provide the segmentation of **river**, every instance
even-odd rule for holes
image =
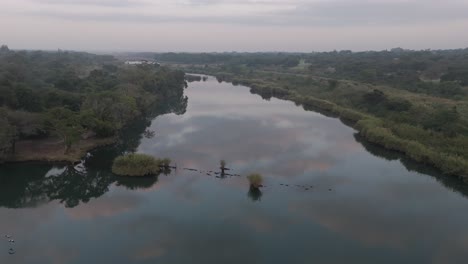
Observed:
[[[221,263],[452,263],[465,263],[468,258],[468,186],[456,179],[443,176],[436,171],[409,161],[398,154],[367,143],[359,138],[355,130],[345,125],[338,119],[305,110],[291,102],[276,99],[266,100],[249,92],[249,88],[220,82],[210,76],[206,81],[191,82],[185,92],[188,97],[186,111],[162,115],[149,122],[142,122],[129,129],[118,144],[91,152],[75,167],[45,164],[13,164],[0,166],[0,263]],[[131,151],[171,158],[177,169],[157,177],[135,179],[116,177],[109,172],[113,157]],[[264,175],[264,186],[260,192],[251,192],[245,176],[253,171]],[[222,176],[218,173],[220,160],[226,160],[229,175]]]

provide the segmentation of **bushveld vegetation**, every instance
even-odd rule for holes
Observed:
[[[111,56],[101,56],[85,53],[75,52],[11,51],[5,45],[0,51],[0,160],[13,160],[22,154],[17,151],[18,142],[25,140],[40,143],[43,139],[59,138],[63,143],[64,153],[69,152],[75,144],[88,138],[107,138],[114,137],[125,126],[136,119],[151,116],[154,109],[161,107],[169,101],[184,100],[183,90],[185,86],[184,73],[155,65],[125,65]]]
[[[186,74],[185,76],[185,80],[189,82],[202,81],[202,76],[201,76]]]
[[[466,74],[468,67],[468,50],[424,51],[412,51],[395,49],[390,51],[353,53],[349,51],[305,54],[254,54],[249,58],[243,55],[223,54],[232,57],[225,63],[196,63],[196,59],[183,66],[187,71],[215,75],[219,81],[228,81],[250,87],[252,93],[258,94],[267,100],[273,97],[292,101],[308,110],[319,111],[327,115],[341,118],[345,123],[357,129],[364,138],[392,150],[400,151],[414,160],[435,166],[445,173],[462,177],[468,180],[468,104]],[[292,66],[279,60],[265,60],[260,58],[269,56],[296,59],[303,66]],[[266,63],[249,63],[248,61],[257,59]],[[170,53],[164,56],[156,55],[162,58],[170,58]]]
[[[247,178],[251,187],[256,188],[258,188],[262,186],[263,182],[263,177],[262,175],[257,173],[254,173],[249,175],[248,174]]]
[[[224,160],[220,160],[220,168],[224,169],[226,166],[226,161]]]
[[[144,154],[134,154],[136,153],[117,157],[114,161],[112,167],[112,172],[117,175],[124,176],[144,176],[157,175],[161,170],[170,166],[170,159],[158,159],[152,156]]]
[[[160,166],[167,169],[168,168],[169,168],[171,163],[171,159],[167,158],[163,158],[165,159],[161,159],[160,162]]]

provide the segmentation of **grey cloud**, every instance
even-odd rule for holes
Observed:
[[[339,26],[352,24],[387,24],[422,23],[429,21],[454,20],[457,19],[468,19],[468,5],[466,2],[452,1],[446,1],[442,4],[438,1],[432,1],[380,2],[376,2],[357,0],[359,1],[338,1],[322,2],[307,4],[302,4],[294,10],[277,14],[280,17],[293,19],[288,22],[296,24],[307,23],[307,25],[339,25]]]
[[[296,10],[287,10],[274,12],[245,15],[241,14],[233,14],[229,16],[217,16],[207,13],[197,17],[191,16],[163,15],[142,15],[137,12],[97,14],[81,13],[72,13],[65,10],[61,12],[43,12],[25,13],[31,15],[76,21],[99,21],[145,23],[203,23],[226,24],[235,24],[255,26],[310,26],[314,27],[331,26],[376,25],[392,25],[419,24],[429,22],[461,20],[468,19],[468,4],[457,1],[446,1],[443,5],[438,1],[386,2],[373,2],[358,0],[360,1],[339,1],[308,3],[297,1],[284,2],[281,4],[297,5]],[[187,8],[191,5],[201,5],[210,6],[231,3],[252,3],[252,1],[224,1],[203,0],[199,1],[180,2],[181,8]],[[143,4],[144,3],[126,0],[100,2],[100,5],[122,6]],[[65,3],[82,4],[96,3],[92,0],[69,0]],[[282,5],[272,1],[266,1],[261,4]],[[42,2],[58,2],[58,0],[38,0]],[[155,7],[157,5],[148,5],[148,8]]]
[[[118,14],[94,14],[82,13],[80,14],[64,12],[56,13],[58,12],[29,12],[22,15],[45,17],[75,21],[100,21],[129,23],[150,23],[148,24],[157,23],[205,23],[226,24],[257,25],[285,25],[278,21],[270,20],[269,17],[263,16],[249,16],[240,18],[236,16],[229,16],[221,18],[208,16],[192,17],[153,15],[143,15],[134,13]]]
[[[2,27],[0,31],[3,41],[13,46],[25,48],[54,48],[58,46],[97,50],[108,49],[109,37],[117,38],[128,34],[147,41],[137,43],[129,38],[111,43],[118,49],[141,50],[154,49],[157,45],[159,50],[192,50],[203,51],[216,50],[220,51],[231,50],[247,51],[262,50],[278,50],[299,51],[342,49],[364,50],[403,46],[409,48],[454,48],[465,46],[468,40],[463,32],[468,25],[468,0],[462,0],[261,0],[69,0],[4,0],[0,9],[0,23],[5,24],[14,24],[16,28]],[[45,39],[38,33],[59,34],[66,37]],[[157,41],[149,36],[149,31],[162,37]],[[198,32],[203,38],[192,38]],[[73,30],[79,31],[80,35],[74,34]]]
[[[145,4],[145,3],[138,0],[105,0],[101,1],[91,0],[31,0],[31,2],[35,3],[53,5],[85,5],[92,6],[115,7],[119,7],[140,6]]]

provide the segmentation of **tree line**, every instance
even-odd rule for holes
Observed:
[[[192,65],[202,65],[206,67],[215,66],[220,66],[226,71],[238,74],[250,72],[259,68],[284,72],[307,74],[329,78],[353,80],[373,84],[387,85],[403,90],[442,97],[459,99],[467,95],[464,87],[468,86],[468,49],[440,50],[422,50],[418,51],[396,48],[391,50],[354,52],[348,50],[325,52],[297,53],[272,52],[254,53],[239,53],[235,52],[217,53],[150,53],[140,54],[144,56],[153,57],[163,62]]]

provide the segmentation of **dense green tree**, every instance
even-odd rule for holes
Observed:
[[[68,91],[78,91],[80,88],[82,80],[72,71],[67,71],[59,78],[54,82],[54,86],[58,89]]]
[[[124,128],[136,120],[172,111],[179,114],[185,112],[188,99],[183,95],[185,84],[183,72],[170,69],[156,65],[125,65],[111,56],[102,56],[78,52],[59,51],[55,52],[31,51],[11,51],[4,45],[0,50],[0,108],[4,108],[2,115],[2,144],[1,148],[3,153],[12,148],[17,140],[37,140],[57,136],[62,139],[67,151],[83,136],[111,137],[117,134]]]
[[[82,109],[84,111],[88,110],[92,112],[97,119],[104,121],[112,122],[118,128],[122,127],[126,123],[130,120],[134,118],[138,115],[138,111],[137,104],[135,98],[127,96],[121,95],[115,92],[102,92],[88,95],[83,104]]]
[[[338,80],[332,79],[328,79],[330,80],[326,80],[328,81],[328,85],[330,89],[335,89],[338,85],[339,84]]]
[[[441,79],[443,81],[457,81],[461,84],[467,86],[468,86],[468,67],[466,64],[461,67],[451,67],[449,68],[447,73],[442,76]]]
[[[381,90],[375,89],[371,92],[367,93],[363,96],[364,102],[368,105],[374,105],[379,104],[383,102],[387,99],[386,95]]]
[[[66,148],[64,152],[68,152],[71,148],[73,144],[79,141],[81,136],[84,131],[81,125],[78,114],[68,109],[62,107],[54,108],[50,110],[49,109],[47,122],[48,128],[61,138],[64,142]]]
[[[0,53],[6,53],[10,51],[7,45],[1,45],[0,49]]]
[[[45,137],[47,134],[47,130],[44,123],[44,116],[39,113],[33,113],[19,110],[17,111],[8,111],[8,119],[11,125],[15,126],[18,137],[31,139]]]
[[[15,93],[17,102],[17,107],[24,110],[34,112],[38,112],[42,110],[43,110],[42,101],[42,100],[41,96],[30,88],[26,87],[23,85],[19,85],[15,87]]]
[[[0,160],[13,153],[14,151],[14,144],[16,136],[16,131],[15,127],[10,124],[8,120],[6,115],[7,115],[5,110],[4,109],[0,109]]]
[[[14,108],[16,107],[18,103],[16,98],[16,94],[13,88],[10,87],[6,85],[1,85],[0,83],[0,107],[4,107],[4,106],[12,108]]]
[[[459,115],[458,111],[456,107],[449,108],[441,107],[437,109],[423,120],[424,127],[428,129],[434,130],[439,132],[443,132],[448,135],[453,136],[456,134],[456,127],[458,122],[460,118],[460,113]]]

